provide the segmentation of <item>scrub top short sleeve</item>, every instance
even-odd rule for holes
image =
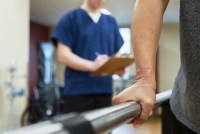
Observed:
[[[51,38],[53,42],[53,43],[57,45],[58,42],[61,42],[71,48],[73,43],[73,39],[74,41],[73,36],[74,36],[73,33],[73,29],[72,16],[71,18],[70,14],[67,14],[63,16],[57,25],[52,35],[51,34]]]
[[[123,40],[119,32],[119,28],[114,18],[109,15],[101,14],[101,16],[98,23],[94,23],[90,17],[87,12],[80,8],[74,10],[69,12],[60,20],[51,37],[55,44],[59,41],[70,47],[73,53],[84,59],[92,61],[96,60],[96,53],[105,54],[109,56],[115,55],[119,50],[123,44]],[[90,72],[86,72],[80,71],[66,66],[65,73],[65,82],[64,89],[62,92],[63,96],[72,95],[76,96],[78,95],[101,94],[111,94],[113,89],[112,80],[112,76],[98,77],[92,77]]]

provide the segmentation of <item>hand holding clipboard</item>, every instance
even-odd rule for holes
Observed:
[[[94,72],[93,71],[92,76],[110,76],[123,69],[127,67],[133,63],[134,62],[134,58],[130,57],[113,57],[111,58],[107,61],[107,62]]]

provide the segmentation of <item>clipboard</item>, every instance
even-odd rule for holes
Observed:
[[[110,58],[107,62],[94,72],[93,71],[92,76],[110,76],[123,69],[127,67],[133,63],[134,62],[134,58],[132,57],[119,57],[121,58],[115,57],[111,57],[113,58]]]

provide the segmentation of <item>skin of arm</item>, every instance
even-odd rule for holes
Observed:
[[[122,103],[130,101],[138,101],[141,105],[142,111],[139,117],[136,118],[132,123],[134,127],[138,127],[146,121],[149,117],[150,113],[153,108],[155,102],[156,96],[155,92],[156,88],[155,71],[156,59],[157,49],[161,31],[162,25],[163,15],[166,8],[168,4],[169,0],[137,0],[135,5],[132,22],[132,41],[134,53],[135,62],[136,66],[136,78],[133,85],[122,92],[113,99],[113,103],[116,104]]]
[[[92,72],[99,68],[101,66],[109,59],[107,55],[99,55],[96,59],[95,61],[91,61],[86,59],[84,59],[80,57],[74,53],[72,51],[69,47],[61,42],[58,42],[58,58],[59,62],[73,69],[86,72]]]

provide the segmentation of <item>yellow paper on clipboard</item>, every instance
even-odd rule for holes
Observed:
[[[97,70],[91,74],[93,75],[91,76],[110,76],[123,69],[127,67],[133,63],[134,62],[134,58],[132,57],[113,57],[111,58],[103,65]]]

